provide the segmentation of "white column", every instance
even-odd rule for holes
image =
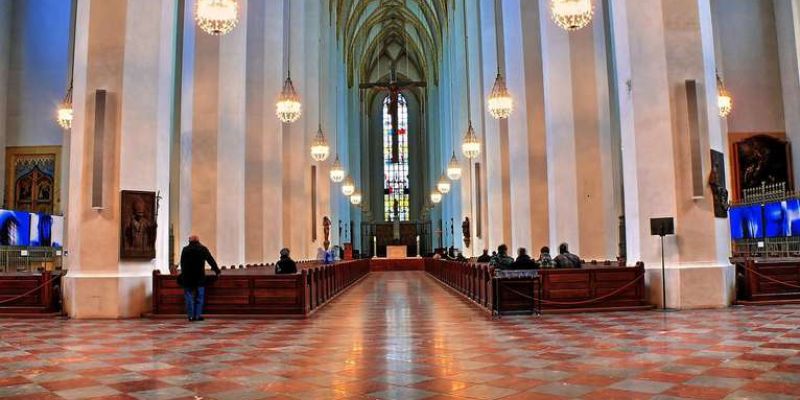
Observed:
[[[800,109],[800,48],[800,0],[773,0],[774,7],[780,69],[786,136],[792,143],[800,143],[800,113],[796,112]],[[795,161],[794,170],[795,189],[800,187],[800,174],[798,165]],[[800,146],[794,145],[792,149],[792,160],[800,160]]]
[[[515,94],[515,111],[508,120],[509,132],[509,145],[511,225],[512,243],[505,243],[512,248],[520,246],[530,248],[532,244],[531,225],[531,220],[528,216],[532,216],[529,165],[529,132],[528,119],[532,117],[528,112],[529,108],[526,89],[524,93]],[[525,52],[539,52],[538,48],[525,46],[527,43],[523,34],[524,26],[532,23],[530,12],[523,12],[537,6],[526,1],[515,0],[503,1],[504,28],[507,83],[509,88],[527,88],[530,71],[526,71]],[[540,225],[545,222],[539,221]]]
[[[217,168],[218,184],[216,189],[217,203],[217,224],[216,228],[217,246],[216,260],[223,265],[240,264],[244,262],[245,247],[245,171],[246,117],[245,113],[247,46],[247,1],[241,1],[239,24],[234,30],[219,38],[219,55],[217,153]]]
[[[550,244],[552,249],[557,249],[559,243],[568,242],[572,251],[580,254],[580,242],[578,214],[577,165],[575,142],[575,130],[573,112],[573,99],[570,54],[570,38],[567,32],[549,20],[549,6],[544,2],[540,2],[541,44],[542,48],[544,87],[544,111],[548,166],[553,167],[547,169],[548,185]]]

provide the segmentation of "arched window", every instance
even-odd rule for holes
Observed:
[[[409,221],[409,197],[408,130],[408,112],[406,98],[401,94],[397,94],[397,111],[398,131],[396,135],[396,150],[395,146],[395,133],[392,128],[391,101],[391,94],[383,100],[383,139],[384,179],[384,216],[386,221],[395,221],[395,213],[400,221]]]

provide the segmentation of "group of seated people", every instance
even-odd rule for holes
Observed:
[[[569,252],[568,243],[562,243],[559,247],[559,253],[554,259],[551,257],[549,247],[545,246],[541,248],[539,258],[535,260],[528,255],[526,248],[519,248],[516,260],[512,257],[508,255],[508,248],[505,244],[501,244],[496,251],[490,256],[487,249],[483,253],[476,261],[480,263],[488,263],[496,268],[512,270],[525,269],[554,268],[581,268],[581,261],[578,256]]]

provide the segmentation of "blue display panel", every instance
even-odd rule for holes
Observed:
[[[800,236],[800,199],[792,199],[784,201],[785,205],[784,212],[785,223],[787,227],[787,236]]]
[[[788,236],[789,230],[786,217],[786,204],[785,200],[780,202],[772,202],[764,204],[764,228],[766,237],[783,237]]]
[[[762,218],[762,208],[760,204],[753,205],[732,207],[729,213],[731,236],[732,240],[749,239],[759,239],[764,237],[764,232]]]
[[[0,210],[0,245],[11,246],[28,246],[30,243],[30,230],[31,214],[27,212]]]

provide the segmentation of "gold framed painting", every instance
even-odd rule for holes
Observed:
[[[60,186],[61,146],[34,146],[32,147],[7,147],[6,152],[6,207],[13,210],[25,211],[37,213],[60,214],[61,210]]]

